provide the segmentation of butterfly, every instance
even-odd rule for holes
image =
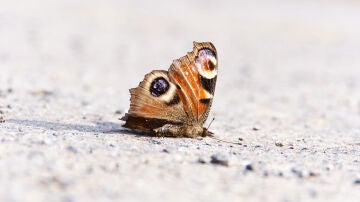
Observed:
[[[209,114],[213,99],[217,77],[218,67],[217,52],[215,46],[209,42],[201,42],[203,43],[193,42],[193,50],[182,57],[173,61],[168,71],[160,70],[154,70],[146,75],[143,81],[139,83],[138,87],[130,89],[131,98],[130,99],[130,109],[121,120],[125,121],[123,127],[131,129],[137,129],[142,131],[151,132],[158,136],[199,138],[198,137],[212,136],[213,133],[204,128],[203,126]]]

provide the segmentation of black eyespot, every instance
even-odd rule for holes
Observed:
[[[165,78],[161,77],[160,77],[158,78],[157,78],[151,83],[150,92],[154,97],[158,97],[164,94],[168,91],[169,87],[169,83],[168,82]]]

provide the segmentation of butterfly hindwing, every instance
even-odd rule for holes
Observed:
[[[176,85],[170,82],[167,71],[155,70],[145,76],[144,80],[139,85],[137,88],[130,89],[131,98],[130,101],[130,108],[125,118],[126,122],[125,126],[131,126],[128,128],[135,128],[139,124],[139,129],[144,130],[145,128],[152,129],[163,125],[168,122],[175,122],[177,123],[182,122],[186,118],[176,91]]]

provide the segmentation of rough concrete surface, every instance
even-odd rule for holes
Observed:
[[[2,0],[0,7],[0,201],[252,201],[358,201],[360,194],[360,4],[356,1],[274,1],[158,1],[77,0],[52,1],[40,0],[26,1]],[[242,143],[237,145],[206,138],[200,140],[181,138],[159,138],[122,129],[119,119],[129,108],[129,88],[136,87],[146,74],[154,69],[167,70],[172,61],[191,50],[193,41],[212,41],[217,48],[219,56],[219,73],[214,102],[209,119],[216,117],[210,129],[221,139]]]

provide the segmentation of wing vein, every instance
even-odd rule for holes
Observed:
[[[187,85],[190,86],[191,92],[193,95],[193,96],[197,96],[196,95],[194,91],[191,87],[189,81],[185,75],[183,71],[180,71],[182,70],[178,68],[179,71],[182,75],[185,80]],[[185,97],[188,97],[186,98],[188,102],[190,103],[191,107],[192,109],[193,107],[193,103],[190,98],[190,102],[189,102],[189,98],[187,94],[185,93],[184,92]],[[179,67],[181,67],[180,65]]]
[[[197,94],[193,91],[194,94],[196,99],[195,105],[196,104],[197,120],[199,119],[199,103],[200,89],[198,82],[197,83],[195,79],[194,79],[195,77],[191,68],[191,67],[188,66],[190,65],[186,65],[188,69],[189,73],[190,71],[191,77],[189,77],[193,80],[196,86]],[[191,63],[187,55],[186,57],[189,63],[187,63],[191,65]],[[193,90],[193,88],[191,89]]]

